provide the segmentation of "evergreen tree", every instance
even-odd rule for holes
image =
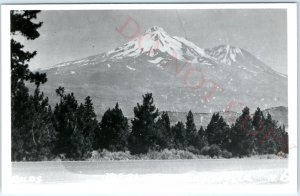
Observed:
[[[128,138],[129,132],[128,119],[123,115],[122,111],[119,107],[118,102],[115,107],[112,109],[109,108],[103,115],[100,127],[101,127],[100,136],[100,147],[103,148],[113,151],[118,151],[122,150],[123,151],[127,149],[128,145]]]
[[[40,11],[30,10],[26,11],[11,11],[11,93],[11,119],[12,125],[11,129],[12,153],[12,161],[27,160],[41,160],[51,157],[50,152],[52,148],[51,143],[55,136],[50,120],[52,111],[48,103],[48,99],[44,97],[43,93],[40,94],[39,85],[47,81],[46,74],[37,72],[35,73],[31,72],[28,67],[28,62],[36,55],[36,51],[33,52],[23,51],[24,46],[12,38],[17,34],[19,34],[29,40],[33,40],[39,37],[38,28],[41,27],[42,23],[34,23],[33,21]],[[29,95],[29,90],[25,85],[25,81],[33,82],[36,86],[34,95]]]
[[[44,98],[44,94],[40,92],[39,88],[36,88],[33,95],[28,95],[28,90],[24,85],[23,91],[16,92],[12,112],[12,155],[12,161],[19,161],[23,160],[32,161],[46,160],[52,157],[51,151],[53,150],[53,142],[55,139],[55,132],[51,120],[52,113],[51,108],[48,103],[48,99]],[[22,98],[18,99],[20,95]]]
[[[284,153],[288,153],[289,146],[288,145],[288,134],[285,129],[285,128],[284,124],[282,128],[281,125],[278,130],[278,135],[279,135],[276,139],[277,143],[278,141],[279,147],[279,151],[282,151]]]
[[[85,98],[85,102],[83,106],[83,112],[81,113],[81,117],[79,114],[80,120],[81,120],[83,125],[82,125],[81,129],[83,130],[83,134],[85,138],[87,138],[93,149],[97,149],[99,148],[99,144],[97,140],[97,134],[98,134],[100,130],[98,121],[97,120],[96,115],[92,101],[92,100],[89,95]]]
[[[251,135],[255,137],[255,147],[254,147],[256,152],[260,154],[262,154],[263,150],[262,144],[263,144],[264,137],[265,133],[264,134],[265,119],[263,113],[260,109],[259,107],[258,107],[255,112],[253,116],[252,124],[253,126],[253,130],[251,134]]]
[[[233,154],[235,156],[243,156],[248,155],[254,153],[255,141],[255,136],[252,135],[253,129],[253,125],[249,109],[248,107],[245,107],[242,112],[242,116],[238,117],[234,125],[232,126],[230,136],[230,145],[229,149]]]
[[[254,128],[255,133],[256,132],[261,130],[264,123],[263,121],[265,120],[264,117],[263,113],[260,109],[259,107],[258,107],[255,112],[253,116],[253,119],[252,124]]]
[[[229,127],[225,121],[224,121],[223,117],[218,114],[220,113],[214,113],[212,116],[211,120],[209,123],[205,132],[206,137],[209,145],[215,144],[219,146],[222,149],[226,149],[228,148],[229,138],[229,131],[230,131]]]
[[[11,147],[12,161],[17,161],[26,160],[26,149],[23,145],[28,142],[33,143],[32,139],[30,137],[30,133],[28,128],[29,126],[28,125],[30,121],[29,116],[30,118],[29,97],[28,89],[23,82],[18,84],[18,89],[15,93],[14,99],[13,97],[12,100],[12,112],[11,117],[12,121],[11,126],[11,139],[12,145]]]
[[[75,120],[72,133],[71,133],[69,141],[70,141],[70,145],[68,150],[66,153],[67,158],[69,158],[73,160],[84,160],[90,157],[91,155],[92,148],[92,144],[90,135],[87,135],[85,128],[85,123],[83,114],[84,112],[84,108],[83,104],[80,104],[75,114]]]
[[[70,155],[69,156],[76,160],[84,160],[90,157],[91,155],[91,150],[96,149],[95,147],[97,144],[96,140],[96,136],[99,131],[98,120],[97,122],[96,116],[92,102],[91,98],[89,96],[85,98],[85,102],[84,104],[80,104],[76,112],[76,121],[73,132],[70,139],[71,141]]]
[[[129,141],[129,145],[130,151],[134,154],[147,153],[150,149],[154,149],[155,147],[155,138],[156,140],[155,131],[155,125],[156,119],[158,116],[158,110],[153,103],[152,93],[148,93],[143,96],[143,104],[141,105],[138,103],[136,107],[134,107],[134,118],[132,121],[132,131],[130,135]]]
[[[198,136],[202,138],[205,137],[205,131],[203,127],[204,126],[200,126],[200,128],[198,132]]]
[[[174,135],[174,144],[177,149],[184,149],[186,148],[188,143],[187,144],[186,135],[186,130],[184,124],[182,122],[178,122],[173,126],[172,127],[172,132]]]
[[[189,110],[188,114],[186,118],[186,134],[188,146],[195,146],[197,138],[197,131],[196,126],[194,122],[193,114],[190,109],[190,112]]]
[[[54,111],[54,115],[53,124],[57,133],[57,139],[54,151],[55,155],[64,154],[69,158],[73,158],[72,154],[72,143],[73,145],[71,138],[72,135],[74,130],[77,129],[77,114],[78,104],[76,99],[75,98],[73,93],[70,93],[65,95],[64,93],[64,89],[63,87],[59,87],[56,91],[57,95],[60,96],[60,102],[56,104]]]
[[[12,38],[11,41],[11,85],[12,99],[14,98],[15,94],[24,81],[29,81],[34,83],[38,86],[43,83],[47,82],[46,74],[37,72],[34,73],[30,71],[28,67],[28,63],[37,53],[36,51],[32,52],[25,51],[23,50],[24,46]],[[37,29],[41,27],[42,22],[36,23],[33,22],[33,19],[36,19],[37,15],[40,11],[32,10],[21,11],[17,11],[13,10],[11,13],[11,35],[12,37],[18,33],[24,37],[28,40],[33,40],[39,37],[39,33]]]
[[[263,138],[258,141],[259,145],[259,153],[262,154],[277,154],[280,150],[281,147],[280,144],[282,136],[281,137],[280,131],[277,125],[277,122],[273,120],[271,114],[269,114],[268,112],[267,117],[264,122],[263,131]]]
[[[175,146],[173,146],[174,141],[174,137],[171,131],[170,120],[167,112],[163,112],[161,115],[161,117],[159,117],[156,123],[156,131],[155,136],[156,134],[156,139],[155,143],[159,146],[159,149],[171,148]]]
[[[89,96],[88,95],[85,99],[84,106],[84,115],[86,119],[90,120],[94,120],[96,119],[96,115],[92,101],[91,97]]]
[[[32,119],[31,126],[31,131],[34,145],[34,149],[35,153],[29,153],[34,157],[33,160],[40,160],[47,159],[52,157],[52,151],[54,147],[54,142],[56,138],[56,133],[53,126],[52,121],[52,110],[48,103],[48,97],[45,98],[43,93],[40,92],[39,88],[36,88],[34,94],[30,97],[31,119]]]
[[[205,135],[205,131],[202,126],[201,126],[198,132],[196,137],[196,141],[194,145],[198,150],[200,150],[205,146],[208,144],[207,141],[207,139]]]

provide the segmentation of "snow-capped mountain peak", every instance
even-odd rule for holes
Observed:
[[[90,93],[99,109],[99,113],[103,113],[105,106],[113,104],[112,97],[121,97],[120,103],[125,106],[124,111],[129,115],[139,96],[145,92],[153,92],[156,98],[156,103],[165,110],[184,111],[190,109],[200,112],[222,111],[232,101],[237,101],[253,108],[260,106],[266,108],[281,105],[287,106],[287,99],[283,92],[287,92],[287,77],[280,75],[249,52],[240,48],[228,45],[223,45],[210,49],[203,49],[187,39],[182,37],[170,36],[163,28],[155,26],[148,29],[142,34],[117,48],[107,52],[77,60],[61,63],[46,70],[49,82],[45,85],[49,95],[53,97],[54,87],[63,86],[79,94],[79,99],[84,99],[87,91]],[[214,94],[209,98],[209,92]],[[235,106],[233,110],[240,110]],[[198,87],[193,89],[194,85]]]
[[[228,45],[221,45],[210,49],[206,49],[206,53],[208,54],[220,62],[226,64],[230,65],[237,61],[239,57],[243,57],[243,53],[241,48],[240,50],[240,48]]]
[[[154,26],[152,27],[147,30],[146,29],[146,33],[155,32],[162,32],[166,33],[164,29],[162,27],[156,26]]]
[[[192,42],[182,37],[170,36],[162,27],[154,26],[145,31],[145,32],[134,39],[108,52],[73,61],[66,62],[58,64],[48,69],[76,66],[92,66],[101,63],[106,63],[108,68],[113,67],[115,63],[125,62],[129,64],[132,63],[142,62],[142,63],[146,62],[161,68],[163,67],[171,61],[175,60],[182,64],[193,64],[200,66],[223,67],[227,65],[231,65],[253,74],[256,74],[262,70],[272,73],[275,72],[247,51],[240,48],[228,45],[222,45],[209,49],[202,49]]]
[[[133,40],[128,42],[122,46],[108,52],[106,55],[108,59],[112,59],[119,60],[130,57],[135,58],[141,55],[147,55],[152,60],[158,57],[163,57],[165,58],[169,56],[181,61],[185,61],[188,59],[190,63],[198,63],[197,59],[201,56],[205,56],[208,57],[203,49],[200,48],[191,42],[185,39],[180,37],[172,36],[168,35],[164,29],[158,26],[154,26],[145,31],[144,33]]]

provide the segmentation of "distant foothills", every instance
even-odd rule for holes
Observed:
[[[280,125],[273,119],[270,113],[265,114],[258,107],[252,116],[248,107],[244,108],[231,125],[226,122],[220,113],[213,113],[206,127],[201,126],[197,129],[192,111],[182,110],[187,112],[185,122],[180,121],[171,123],[169,113],[161,111],[155,106],[153,97],[151,92],[140,94],[137,100],[142,95],[143,99],[132,108],[134,115],[132,120],[128,120],[118,103],[104,112],[100,122],[97,118],[93,102],[90,96],[86,96],[83,103],[78,102],[73,92],[66,92],[64,87],[58,86],[53,93],[59,98],[52,108],[48,98],[40,88],[47,83],[47,74],[29,71],[27,63],[37,54],[33,52],[24,51],[24,46],[13,38],[15,34],[19,34],[32,41],[40,36],[37,30],[42,24],[41,22],[35,23],[37,15],[40,11],[32,10],[29,11],[11,11],[11,125],[11,156],[12,161],[88,160],[98,156],[101,161],[110,151],[115,157],[110,159],[126,159],[130,156],[137,159],[147,157],[153,159],[173,159],[206,158],[211,157],[220,158],[243,157],[255,155],[272,154],[285,157],[288,152],[288,135],[284,124]],[[282,76],[276,75],[272,76],[271,71],[267,70],[269,75],[281,81]],[[34,84],[33,94],[28,87],[28,83]]]

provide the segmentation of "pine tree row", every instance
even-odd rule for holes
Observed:
[[[233,156],[242,157],[257,154],[276,154],[281,151],[288,154],[288,135],[284,127],[277,127],[277,122],[273,120],[269,113],[266,118],[258,107],[252,119],[249,110],[246,106],[241,115],[237,119],[235,123],[230,126],[226,123],[222,116],[217,113],[213,114],[209,123],[205,130],[202,126],[197,131],[192,111],[188,112],[185,123],[178,122],[172,126],[167,111],[160,114],[153,102],[152,94],[148,93],[143,96],[143,103],[134,107],[134,117],[131,121],[132,126],[130,128],[128,119],[123,114],[117,102],[114,108],[107,110],[102,117],[101,123],[97,121],[96,115],[90,96],[86,97],[85,102],[80,104],[76,100],[73,93],[65,94],[64,88],[60,87],[55,91],[60,98],[52,113],[51,107],[47,104],[47,98],[43,98],[43,94],[37,88],[33,96],[29,96],[28,101],[28,115],[20,115],[27,119],[22,119],[22,126],[18,127],[14,124],[13,134],[12,155],[14,161],[27,160],[31,161],[44,160],[50,160],[56,157],[71,160],[84,160],[90,157],[93,150],[125,151],[128,150],[133,154],[144,154],[151,150],[158,151],[165,149],[171,149],[186,150],[196,154],[200,154],[212,156],[221,156],[229,158]]]

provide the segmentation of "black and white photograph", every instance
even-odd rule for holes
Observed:
[[[2,6],[2,50],[2,76],[1,83],[7,95],[2,101],[8,110],[2,125],[2,164],[8,179],[3,187],[9,192],[24,193],[54,193],[71,192],[82,193],[91,192],[112,194],[139,193],[211,193],[284,192],[297,190],[297,43],[296,3],[277,4],[260,4],[166,4],[24,5]]]

